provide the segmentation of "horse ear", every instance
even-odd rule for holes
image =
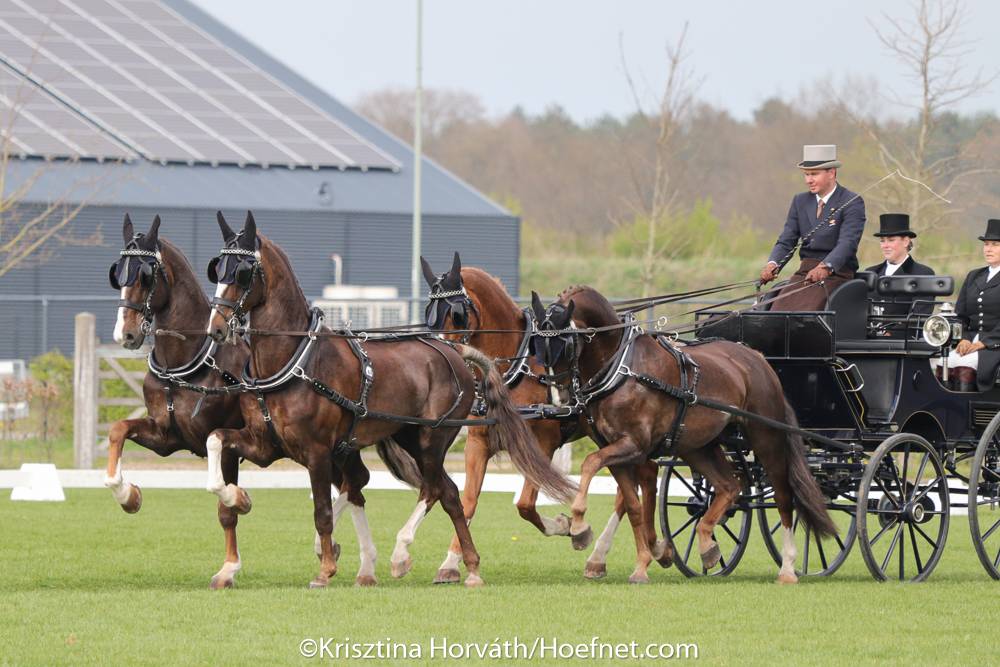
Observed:
[[[545,319],[545,309],[537,292],[533,290],[532,293],[532,307],[537,321],[540,322]]]
[[[236,235],[227,223],[221,210],[217,211],[217,220],[225,243],[229,243]]]
[[[243,232],[243,241],[248,250],[256,250],[256,243],[257,233],[255,220],[251,211],[248,210]]]
[[[158,238],[158,232],[161,221],[160,215],[156,215],[152,224],[146,236],[148,241],[153,248],[155,248]]]
[[[454,253],[453,264],[451,271],[452,275],[459,276],[461,272],[462,267],[460,257],[457,251]]]
[[[124,217],[123,226],[123,239],[126,244],[131,241],[134,235],[134,229],[133,224],[128,213],[126,213]]]
[[[429,286],[433,284],[437,279],[430,266],[426,259],[422,255],[420,258],[421,262],[422,272],[425,280]]]

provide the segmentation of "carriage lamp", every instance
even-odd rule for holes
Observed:
[[[922,330],[924,340],[930,345],[936,347],[941,347],[947,345],[952,336],[952,323],[945,317],[941,315],[932,315],[925,320]]]

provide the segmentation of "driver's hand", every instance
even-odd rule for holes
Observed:
[[[963,356],[970,353],[974,351],[974,344],[968,340],[962,339],[956,347],[957,354]]]
[[[760,272],[760,280],[763,285],[770,282],[776,278],[778,268],[776,264],[770,261]]]

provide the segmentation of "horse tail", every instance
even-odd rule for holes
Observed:
[[[788,477],[795,503],[801,518],[819,537],[835,536],[839,531],[828,513],[826,499],[808,467],[805,456],[806,446],[802,436],[787,431],[787,455]],[[797,418],[794,411],[786,399],[784,403],[785,407],[785,422],[791,426],[798,427]]]
[[[543,455],[534,435],[518,414],[500,374],[491,360],[479,350],[467,345],[458,345],[457,348],[463,359],[479,368],[483,376],[483,391],[487,409],[486,417],[491,423],[486,426],[488,446],[491,455],[500,451],[507,451],[514,465],[529,482],[541,489],[548,495],[563,502],[570,502],[578,490],[576,485],[553,468],[550,461]]]
[[[413,457],[391,437],[380,441],[376,445],[376,451],[392,475],[399,480],[413,488],[420,488],[423,481],[423,476]]]

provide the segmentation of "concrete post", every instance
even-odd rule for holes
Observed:
[[[96,317],[90,313],[78,313],[75,318],[74,385],[74,466],[79,469],[88,469],[93,468],[97,437],[98,403],[98,364],[96,352]]]

